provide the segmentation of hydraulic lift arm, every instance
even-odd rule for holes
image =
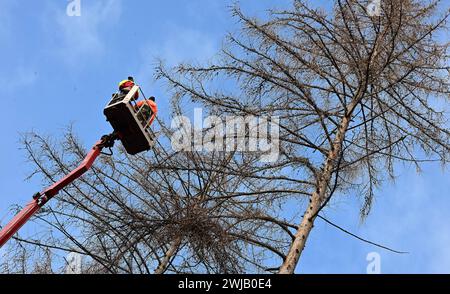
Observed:
[[[96,159],[102,152],[103,148],[110,148],[114,146],[114,141],[118,139],[117,133],[111,133],[113,134],[103,136],[93,147],[84,159],[80,165],[63,178],[46,189],[42,192],[36,193],[31,201],[0,231],[0,248],[35,214],[35,213],[62,189],[84,174],[88,170],[89,170]]]

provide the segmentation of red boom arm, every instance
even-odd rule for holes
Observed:
[[[97,142],[78,167],[71,172],[59,181],[54,184],[43,191],[33,196],[33,200],[28,203],[0,232],[0,247],[2,247],[39,209],[62,189],[84,174],[92,165],[101,152],[104,147],[112,147],[113,143],[116,138],[115,134],[103,136],[101,140]]]

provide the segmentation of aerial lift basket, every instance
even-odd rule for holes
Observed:
[[[125,96],[120,96],[119,94],[115,94],[104,110],[104,114],[118,136],[127,152],[132,155],[136,154],[143,151],[149,150],[153,144],[153,139],[148,130],[149,127],[147,121],[142,112],[142,108],[138,109],[136,106],[134,99],[135,95],[139,90],[139,86],[135,85]]]

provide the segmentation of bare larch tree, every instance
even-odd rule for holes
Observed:
[[[444,163],[448,160],[450,137],[447,115],[439,105],[450,97],[448,54],[448,42],[442,34],[449,31],[446,24],[450,10],[438,10],[443,1],[381,0],[379,12],[367,11],[369,1],[355,0],[336,0],[330,9],[316,8],[302,1],[295,1],[291,10],[272,10],[266,20],[248,17],[237,7],[232,8],[233,15],[242,23],[242,31],[229,35],[220,56],[206,65],[182,64],[173,69],[168,69],[162,64],[158,69],[158,78],[168,82],[175,97],[185,97],[201,104],[214,115],[264,115],[280,117],[280,158],[276,163],[264,165],[264,171],[277,170],[272,173],[290,183],[303,181],[297,192],[308,196],[309,200],[286,255],[279,268],[279,273],[293,273],[301,255],[316,218],[335,192],[346,193],[355,192],[363,198],[360,214],[363,219],[369,214],[375,191],[382,181],[394,177],[394,162],[409,162],[418,166],[422,161],[435,160]],[[261,170],[257,162],[253,170]]]
[[[210,153],[174,151],[162,136],[150,152],[134,156],[127,155],[122,146],[112,157],[103,156],[86,175],[66,188],[33,218],[34,235],[25,237],[17,234],[9,245],[0,271],[11,273],[40,273],[63,272],[66,265],[65,254],[72,252],[85,256],[81,271],[85,273],[212,273],[265,272],[264,261],[285,257],[281,252],[290,242],[279,230],[284,232],[295,226],[278,220],[277,210],[270,208],[291,191],[287,191],[270,177],[264,178],[241,177],[252,173],[253,162],[259,158],[254,154],[238,157],[232,152],[214,152]],[[38,174],[42,176],[44,186],[51,184],[74,168],[88,153],[70,127],[63,138],[59,141],[33,132],[24,136],[23,144],[29,159],[35,168],[32,176]],[[170,137],[170,131],[161,121],[161,132]]]

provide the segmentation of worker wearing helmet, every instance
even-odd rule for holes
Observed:
[[[115,93],[112,94],[112,99],[110,103],[110,105],[118,102],[123,100],[125,97],[133,87],[135,85],[133,77],[129,76],[126,80],[122,80],[119,84],[119,91]],[[132,100],[137,100],[139,96],[139,91],[137,91],[134,96]]]
[[[153,97],[148,98],[150,99],[138,101],[136,104],[136,108],[138,111],[138,117],[141,121],[141,122],[144,126],[149,127],[153,122],[156,116],[158,109],[157,110],[157,105],[155,102],[155,97],[151,96]]]
[[[131,76],[127,78],[129,79],[123,80],[119,83],[119,95],[122,96],[126,95],[133,87],[135,85],[133,77],[132,78]],[[136,93],[133,98],[135,101],[139,96],[139,92],[136,92]]]

